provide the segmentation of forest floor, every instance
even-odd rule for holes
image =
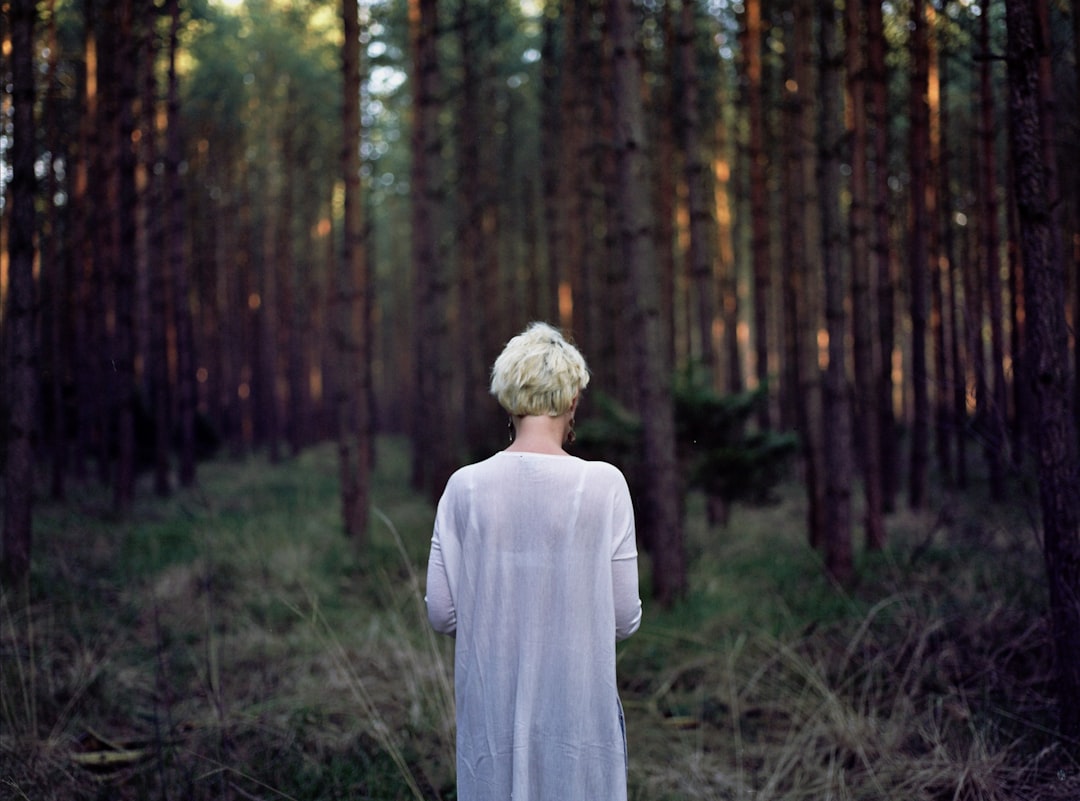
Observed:
[[[30,602],[0,597],[0,797],[7,799],[453,799],[452,641],[430,633],[421,591],[433,509],[408,490],[408,456],[404,442],[383,440],[374,484],[375,526],[362,547],[339,532],[335,450],[323,446],[275,466],[260,458],[202,465],[198,489],[157,500],[147,486],[129,519],[112,518],[105,492],[73,490],[65,504],[39,503]],[[890,514],[888,549],[858,556],[859,583],[843,591],[824,579],[818,555],[805,545],[803,493],[792,483],[767,508],[736,507],[723,529],[704,524],[701,499],[689,501],[687,535],[692,575],[687,601],[666,612],[646,599],[642,630],[619,646],[619,678],[628,726],[631,800],[670,801],[681,799],[896,799],[1080,799],[1080,749],[1056,741],[1042,561],[1030,499],[1004,505],[938,489],[931,512]],[[642,559],[643,589],[648,588],[648,559]]]

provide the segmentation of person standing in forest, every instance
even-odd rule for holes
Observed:
[[[455,688],[457,727],[457,797],[463,801],[625,801],[627,794],[627,756],[624,720],[616,684],[615,643],[637,631],[641,620],[634,513],[625,477],[614,465],[572,457],[563,446],[573,442],[574,414],[590,375],[582,354],[555,328],[535,322],[507,344],[492,369],[491,391],[511,417],[511,443],[506,449],[453,473],[438,504],[428,564],[426,601],[430,623],[438,631],[455,637]]]

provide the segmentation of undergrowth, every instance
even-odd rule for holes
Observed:
[[[380,442],[370,540],[362,545],[345,540],[339,525],[333,449],[319,448],[278,466],[256,458],[203,465],[198,489],[161,500],[145,496],[127,521],[109,516],[104,494],[86,489],[63,505],[40,504],[28,603],[0,596],[0,797],[16,799],[454,799],[452,642],[430,632],[421,599],[432,508],[408,491],[407,447],[387,439]],[[1055,739],[1051,652],[1045,625],[1041,561],[1033,527],[1022,511],[943,497],[933,515],[893,514],[887,551],[859,555],[859,584],[843,590],[824,580],[819,557],[804,544],[802,493],[790,485],[772,507],[734,509],[726,528],[708,528],[699,497],[688,508],[688,548],[693,568],[689,597],[669,611],[647,602],[642,630],[619,647],[619,677],[628,724],[631,798],[652,801],[692,799],[823,799],[933,800],[1075,799],[1080,797],[1080,773],[1072,750]]]

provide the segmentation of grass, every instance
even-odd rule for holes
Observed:
[[[452,642],[429,631],[422,602],[422,580],[433,510],[408,490],[408,451],[402,442],[381,441],[371,538],[364,550],[345,540],[339,528],[334,450],[322,447],[278,466],[257,458],[203,465],[198,490],[156,500],[145,491],[129,520],[112,519],[103,494],[88,489],[62,506],[43,504],[37,509],[36,559],[27,604],[0,596],[0,797],[16,799],[453,799]],[[689,597],[670,611],[647,603],[642,631],[619,647],[619,670],[631,751],[631,799],[771,799],[1074,799],[1080,797],[1076,752],[1055,741],[1040,553],[1024,509],[993,507],[960,497],[942,498],[933,514],[896,513],[889,518],[890,548],[880,554],[858,554],[860,584],[844,591],[824,580],[819,557],[804,544],[802,494],[792,485],[773,507],[735,509],[726,529],[707,528],[699,498],[689,503],[687,537],[693,570]]]

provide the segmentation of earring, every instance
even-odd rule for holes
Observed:
[[[567,437],[567,444],[574,444],[576,440],[576,434],[574,428],[575,419],[571,417],[569,431]]]
[[[508,435],[508,439],[511,444],[514,442],[515,434],[512,418],[508,417],[507,429]]]

